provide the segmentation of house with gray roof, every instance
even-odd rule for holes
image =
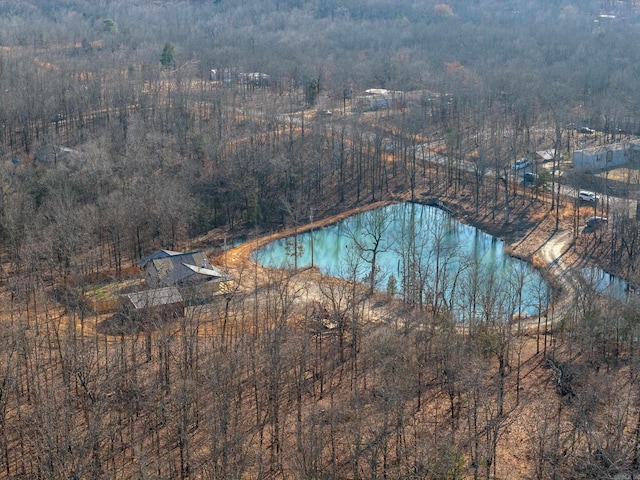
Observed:
[[[174,251],[162,249],[158,250],[151,254],[138,261],[137,264],[139,267],[143,268],[151,261],[156,259],[165,258],[176,255],[180,255],[183,253],[181,252]]]
[[[534,159],[537,161],[546,162],[550,162],[554,160],[556,153],[554,148],[550,148],[552,149],[549,149],[537,151],[535,153]]]
[[[212,265],[205,252],[199,251],[185,253],[168,250],[159,250],[142,259],[138,263],[143,272],[148,289],[128,295],[128,300],[135,309],[156,309],[162,306],[175,305],[189,305],[208,302],[224,283],[233,279]]]
[[[196,284],[213,283],[218,284],[232,279],[211,264],[205,252],[200,251],[196,252],[184,253],[165,250],[159,250],[137,262],[144,272],[146,283],[150,286],[155,288],[172,286],[183,287]]]

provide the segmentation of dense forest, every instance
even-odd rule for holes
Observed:
[[[522,254],[548,277],[558,301],[526,323],[512,317],[514,299],[504,300],[500,283],[472,264],[459,276],[467,294],[488,306],[472,323],[458,325],[437,283],[426,288],[419,265],[412,265],[391,294],[376,282],[375,248],[368,278],[332,279],[314,270],[266,270],[251,261],[227,263],[227,242],[260,243],[258,237],[382,202],[428,199],[499,235],[524,243],[535,224],[550,225],[549,236],[566,231],[572,239],[566,256],[596,263],[639,286],[638,164],[612,190],[620,199],[588,209],[566,195],[565,187],[601,186],[599,176],[569,168],[572,151],[583,146],[634,141],[640,134],[640,5],[634,0],[450,0],[243,0],[146,1],[17,0],[0,3],[0,364],[0,477],[53,479],[150,478],[232,479],[236,478],[631,479],[640,477],[640,327],[636,299],[625,302],[597,294],[587,281],[556,279],[535,250]],[[137,261],[157,250],[205,250],[233,279],[223,293],[205,302],[192,302],[178,318],[97,310],[89,299],[138,286]],[[530,189],[520,183],[512,164],[541,150],[552,150],[551,167]],[[579,222],[596,212],[609,218],[608,227],[590,236],[578,235]],[[394,93],[382,108],[371,108],[370,89]],[[385,222],[368,225],[373,239]],[[440,272],[442,285],[455,281]]]

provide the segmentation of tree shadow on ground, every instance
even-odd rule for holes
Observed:
[[[110,336],[129,335],[145,332],[152,332],[160,329],[172,323],[179,316],[170,314],[151,314],[147,312],[146,314],[133,314],[120,312],[116,312],[111,316],[97,324],[96,331],[101,334]]]

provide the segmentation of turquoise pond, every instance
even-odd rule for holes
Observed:
[[[588,267],[581,270],[587,282],[598,292],[625,302],[636,297],[637,292],[624,280],[596,267]]]
[[[400,203],[359,214],[327,227],[297,235],[297,241],[291,236],[270,243],[254,252],[254,259],[263,266],[290,269],[314,266],[329,275],[347,279],[355,279],[370,286],[374,250],[376,252],[374,282],[375,289],[386,291],[391,275],[396,279],[396,297],[450,310],[458,320],[503,318],[518,313],[533,316],[551,302],[550,287],[535,268],[526,262],[505,254],[503,241],[455,219],[446,212],[436,207],[413,203]]]

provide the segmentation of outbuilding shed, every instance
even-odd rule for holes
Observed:
[[[185,303],[181,292],[175,287],[165,287],[126,294],[125,307],[134,317],[145,317],[145,319],[156,319],[169,320],[175,318],[179,318],[184,316]]]

